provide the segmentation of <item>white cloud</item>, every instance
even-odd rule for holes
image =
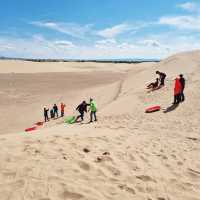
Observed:
[[[97,32],[97,35],[101,36],[105,38],[114,38],[119,35],[128,31],[133,30],[133,27],[127,24],[118,24],[120,25],[116,25],[112,27],[101,30]]]
[[[53,22],[47,22],[37,21],[35,22],[31,22],[31,24],[36,26],[46,28],[60,32],[71,36],[77,38],[84,38],[87,33],[91,32],[91,28],[92,26],[93,25],[89,24],[82,26],[78,24],[72,23]]]
[[[149,39],[147,39],[142,41],[141,40],[141,44],[146,45],[144,46],[149,46],[158,48],[162,46],[161,45],[158,41]]]
[[[177,7],[182,8],[184,10],[192,12],[195,11],[199,11],[200,6],[196,3],[194,2],[185,2],[185,3],[177,5]]]
[[[169,16],[161,17],[159,20],[158,24],[163,25],[167,25],[175,27],[179,29],[186,29],[194,31],[199,31],[200,29],[200,16],[194,16],[184,15],[182,16]]]

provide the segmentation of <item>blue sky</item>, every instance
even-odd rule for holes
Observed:
[[[200,2],[197,0],[190,1],[178,0],[113,0],[43,0],[38,1],[34,0],[9,0],[5,1],[1,0],[0,15],[0,56],[16,57],[37,58],[96,59],[123,58],[162,58],[178,52],[191,50],[200,48]]]

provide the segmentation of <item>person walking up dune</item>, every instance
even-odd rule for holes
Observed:
[[[77,116],[76,120],[77,122],[80,117],[82,122],[84,119],[84,112],[88,113],[87,112],[87,108],[88,104],[87,105],[86,101],[83,101],[82,103],[77,106],[76,110],[78,110],[80,114],[80,115]]]

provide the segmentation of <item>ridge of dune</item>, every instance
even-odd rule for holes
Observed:
[[[148,63],[131,66],[125,76],[121,79],[107,85],[97,86],[84,91],[81,95],[88,96],[92,94],[100,106],[97,123],[89,124],[85,123],[70,125],[59,124],[47,127],[30,134],[21,133],[9,135],[0,135],[0,143],[2,148],[0,154],[0,195],[2,199],[51,200],[69,199],[76,200],[106,200],[110,199],[115,200],[127,199],[146,200],[198,200],[200,195],[200,161],[199,157],[200,149],[200,127],[199,123],[200,99],[200,69],[199,65],[200,57],[200,51],[177,54],[158,63]],[[173,92],[174,78],[182,72],[187,79],[186,96],[186,101],[168,112],[163,112],[170,107],[173,99]],[[160,70],[167,73],[166,87],[156,91],[148,93],[145,89],[145,84],[155,78],[155,70]],[[143,113],[146,107],[159,104],[164,109],[157,113],[149,114]]]

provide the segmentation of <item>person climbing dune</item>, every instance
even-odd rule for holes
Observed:
[[[77,116],[76,121],[77,122],[80,117],[82,122],[84,119],[84,113],[86,112],[87,114],[87,106],[90,105],[85,102],[87,101],[83,101],[82,103],[77,106],[76,110],[79,110],[77,111],[81,114]]]

